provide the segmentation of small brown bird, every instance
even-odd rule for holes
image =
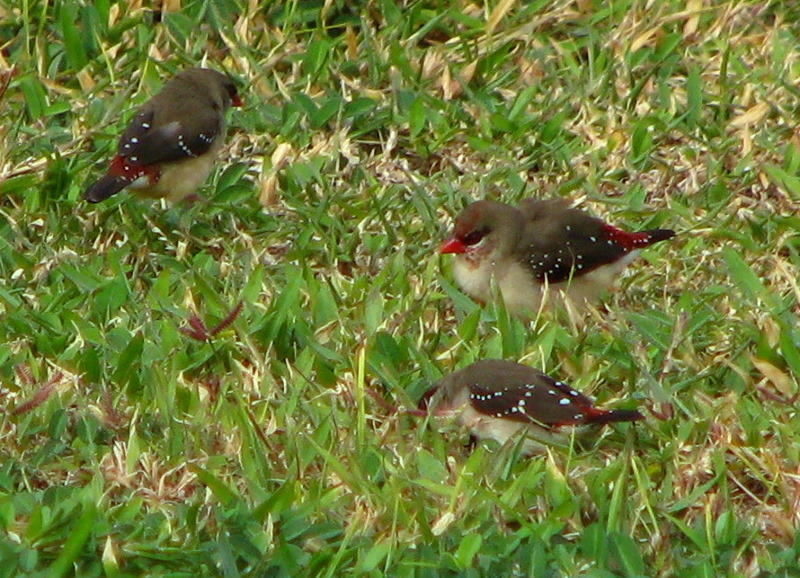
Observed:
[[[190,68],[181,72],[168,81],[161,90],[140,108],[120,139],[116,156],[112,160],[107,173],[85,191],[83,197],[88,202],[95,203],[105,200],[127,187],[143,197],[164,198],[175,203],[194,193],[206,180],[223,145],[226,134],[226,112],[230,107],[242,105],[236,86],[230,77],[215,70],[200,68]]]
[[[570,435],[582,426],[587,426],[641,420],[644,416],[636,410],[607,410],[596,407],[591,399],[575,390],[565,383],[554,379],[535,369],[515,362],[500,360],[483,360],[475,363],[442,379],[423,396],[419,406],[438,416],[458,416],[460,422],[478,439],[493,439],[502,444],[522,438],[522,454],[529,455],[543,451],[545,444],[566,445]]]
[[[457,283],[468,295],[482,302],[489,301],[492,279],[497,284],[507,307],[513,313],[537,313],[547,288],[558,290],[575,303],[594,300],[613,284],[614,279],[638,254],[641,248],[675,236],[675,232],[665,228],[632,233],[624,231],[569,206],[563,199],[545,200],[526,199],[516,207],[495,201],[480,201],[472,203],[457,217],[452,237],[446,241],[440,250],[442,254],[455,254],[454,273]]]

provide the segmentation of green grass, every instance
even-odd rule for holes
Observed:
[[[9,84],[0,98],[0,537],[0,575],[392,575],[755,576],[800,574],[797,378],[800,373],[800,141],[797,137],[800,13],[788,3],[738,2],[408,2],[187,2],[161,18],[123,2],[46,2],[0,3],[0,68]],[[537,196],[564,196],[623,227],[674,227],[680,236],[646,251],[604,306],[576,325],[557,312],[525,325],[493,305],[482,310],[456,290],[446,260],[436,254],[454,215],[471,199]],[[368,392],[409,407],[439,376],[487,356],[523,359],[605,402],[652,409],[643,425],[611,427],[575,447],[526,460],[488,443],[470,451],[459,428],[386,411]],[[230,142],[201,204],[168,208],[122,195],[95,207],[79,201],[83,189],[104,167],[126,118],[174,71],[204,60],[240,79],[247,106],[232,111]]]

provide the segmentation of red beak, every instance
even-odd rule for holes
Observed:
[[[445,241],[445,242],[440,249],[440,254],[462,254],[468,252],[468,247],[461,241],[454,237]]]
[[[233,96],[232,101],[232,106],[236,107],[240,107],[244,104],[242,99],[240,95],[237,94]]]

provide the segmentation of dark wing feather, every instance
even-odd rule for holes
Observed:
[[[515,248],[515,256],[519,262],[526,263],[537,280],[553,283],[562,282],[618,260],[630,251],[608,238],[604,222],[579,210],[568,208],[562,200],[542,201],[529,199],[522,202],[518,207],[527,220],[524,231]]]
[[[118,154],[125,157],[141,152],[141,141],[147,134],[152,129],[154,117],[154,113],[152,109],[141,109],[134,117],[128,125],[120,138],[118,145]]]
[[[593,409],[592,401],[567,385],[531,368],[520,366],[521,370],[503,376],[503,387],[481,385],[480,380],[470,385],[470,404],[478,411],[489,416],[503,418],[523,422],[531,422],[546,426],[567,425],[584,423],[587,413]]]
[[[209,114],[202,117],[192,117],[192,126],[188,130],[180,121],[174,121],[154,127],[156,120],[152,110],[144,109],[136,115],[123,134],[118,147],[119,154],[129,159],[133,164],[146,165],[176,161],[190,157],[200,156],[209,150],[216,136],[220,133],[222,120],[219,114]]]

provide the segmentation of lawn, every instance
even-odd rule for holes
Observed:
[[[800,575],[800,419],[797,408],[800,367],[800,23],[800,10],[793,4],[752,0],[401,2],[387,0],[271,2],[164,0],[161,14],[138,2],[25,1],[0,5],[0,576],[199,576],[737,576]],[[528,197],[563,197],[625,229],[673,228],[679,236],[646,250],[602,304],[578,317],[555,309],[530,322],[510,317],[499,300],[482,308],[456,289],[447,257],[437,254],[456,214],[471,200],[489,198],[512,202]],[[81,201],[81,193],[105,168],[127,119],[175,72],[198,64],[227,71],[239,82],[246,106],[231,110],[228,143],[200,201],[173,207],[122,194],[95,206]],[[615,425],[529,460],[489,442],[471,448],[458,425],[404,414],[439,377],[483,358],[505,358],[533,365],[591,395],[604,407],[636,407],[647,415],[643,423]]]

